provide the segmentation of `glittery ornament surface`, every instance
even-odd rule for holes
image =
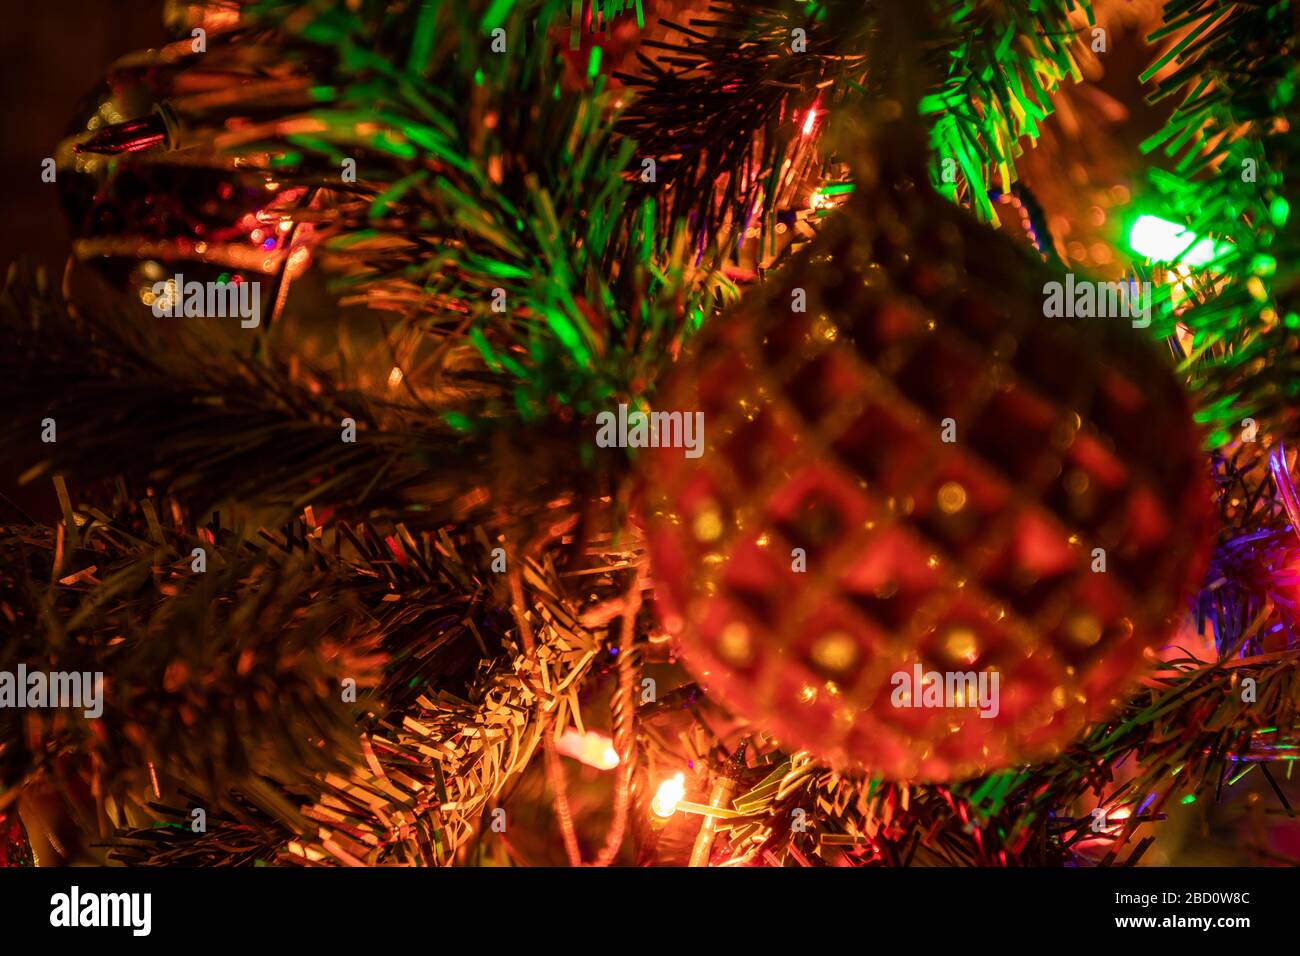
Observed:
[[[16,810],[11,809],[7,814],[0,814],[0,868],[13,867],[29,867],[35,865],[32,849],[20,816]]]
[[[937,197],[887,172],[867,170],[853,199],[779,276],[704,333],[656,400],[656,410],[705,413],[705,452],[695,459],[674,448],[648,449],[641,458],[658,610],[688,666],[716,699],[794,749],[806,749],[835,767],[868,769],[894,779],[949,780],[1051,756],[1111,708],[1136,677],[1147,649],[1167,636],[1202,568],[1209,537],[1209,489],[1187,400],[1171,371],[1128,319],[1045,319],[1042,284],[1057,278],[1034,258]],[[997,673],[996,700],[984,707],[961,676]],[[923,706],[928,673],[945,678],[943,705]]]
[[[67,137],[56,150],[59,165],[58,184],[77,259],[93,264],[113,285],[151,306],[153,285],[181,273],[191,280],[216,282],[274,280],[264,283],[267,292],[278,292],[282,276],[291,277],[305,269],[308,233],[295,221],[314,194],[302,187],[287,187],[262,170],[243,168],[208,146],[177,150],[163,116],[171,116],[165,96],[183,85],[186,74],[173,64],[150,71],[127,71],[85,98]]]

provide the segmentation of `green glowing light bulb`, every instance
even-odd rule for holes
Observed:
[[[1129,235],[1129,246],[1136,252],[1154,261],[1176,263],[1193,267],[1203,266],[1217,258],[1227,248],[1208,238],[1199,238],[1193,233],[1178,224],[1153,215],[1142,215],[1134,222]]]

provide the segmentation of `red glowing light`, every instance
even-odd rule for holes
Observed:
[[[810,108],[807,115],[802,128],[802,134],[805,138],[811,135],[815,126],[817,114],[816,104],[814,102],[814,106]]]

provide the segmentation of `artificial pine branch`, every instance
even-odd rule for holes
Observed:
[[[15,787],[64,754],[86,759],[102,779],[104,797],[120,800],[156,773],[179,779],[213,799],[250,773],[291,782],[345,766],[357,756],[352,713],[338,689],[347,677],[363,688],[378,685],[382,658],[377,627],[350,590],[339,585],[338,574],[296,554],[274,554],[228,534],[218,543],[161,524],[147,502],[126,525],[95,512],[83,513],[75,529],[6,527],[0,543],[4,609],[14,636],[3,647],[6,671],[21,663],[39,669],[104,673],[103,715],[87,720],[80,711],[5,710],[4,781]],[[192,571],[192,546],[203,548],[208,566],[201,574]]]
[[[343,385],[328,374],[287,358],[260,362],[232,352],[204,352],[130,309],[71,308],[16,267],[0,300],[0,332],[11,345],[0,353],[0,393],[14,411],[0,426],[0,435],[15,448],[29,448],[43,418],[55,419],[58,440],[32,449],[36,462],[21,477],[22,482],[61,472],[80,485],[123,476],[181,498],[198,515],[230,505],[275,512],[267,519],[278,525],[309,505],[322,515],[363,519],[383,514],[429,529],[451,520],[507,518],[497,526],[519,541],[532,535],[535,521],[552,512],[545,503],[587,490],[602,477],[573,468],[579,436],[572,427],[528,427],[513,417],[497,423],[485,416],[470,436],[444,421],[449,412],[472,413],[473,404],[449,404],[440,414],[423,403],[382,398]],[[519,468],[520,448],[527,446],[534,466],[546,461],[546,467]],[[356,421],[357,441],[343,441],[343,421]]]
[[[709,5],[708,15],[672,25],[682,36],[676,44],[648,43],[656,56],[638,55],[643,71],[621,77],[637,95],[619,124],[638,144],[639,154],[661,157],[673,188],[668,218],[690,222],[693,234],[707,236],[740,230],[761,210],[766,231],[775,225],[785,161],[795,157],[809,111],[862,111],[866,94],[879,95],[879,84],[866,50],[881,28],[881,5],[849,2],[802,4],[742,0]],[[1089,5],[1068,0],[1033,5],[978,3],[955,9],[940,3],[931,7],[938,27],[924,42],[924,55],[936,84],[918,105],[930,124],[936,185],[953,199],[959,198],[957,178],[940,175],[940,160],[950,160],[965,181],[964,199],[986,220],[994,217],[987,193],[996,180],[1005,191],[1015,177],[1014,165],[1022,137],[1037,138],[1038,125],[1051,111],[1050,95],[1068,78],[1079,80],[1072,12],[1091,17]],[[806,50],[795,51],[797,29],[805,34]]]
[[[564,6],[552,0],[513,4],[431,2],[393,6],[318,0],[310,5],[249,2],[250,30],[229,36],[213,51],[182,65],[171,106],[189,144],[265,170],[284,186],[308,190],[320,200],[308,214],[321,234],[316,254],[341,293],[390,309],[433,341],[445,340],[451,350],[477,349],[480,363],[503,376],[515,394],[483,410],[491,416],[514,413],[535,417],[538,409],[554,403],[584,415],[613,395],[642,392],[680,339],[731,286],[719,273],[694,261],[695,251],[671,230],[657,231],[652,199],[633,200],[623,174],[634,147],[616,138],[609,121],[613,98],[601,86],[575,90],[546,30]],[[248,95],[184,95],[188,86],[206,90],[206,71],[255,68],[272,57],[283,75],[279,111],[267,99],[267,84],[250,84]],[[448,412],[459,428],[472,429],[480,416]]]
[[[1300,243],[1291,213],[1300,198],[1296,183],[1300,182],[1300,67],[1295,54],[1300,45],[1300,8],[1290,0],[1276,3],[1241,3],[1230,0],[1172,0],[1164,7],[1163,26],[1149,39],[1172,44],[1146,72],[1154,81],[1153,100],[1179,95],[1182,99],[1167,125],[1142,146],[1148,152],[1160,151],[1175,167],[1155,170],[1151,178],[1166,213],[1197,235],[1225,242],[1215,260],[1191,272],[1199,279],[1191,306],[1176,319],[1194,334],[1193,355],[1186,363],[1190,386],[1201,396],[1204,419],[1214,425],[1210,445],[1220,447],[1235,437],[1243,418],[1250,418],[1277,440],[1295,440],[1296,421],[1291,406],[1300,391],[1300,273],[1296,269]]]

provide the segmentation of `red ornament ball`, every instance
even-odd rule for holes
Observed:
[[[792,749],[805,749],[835,768],[869,770],[895,780],[948,781],[1051,757],[1117,704],[1142,667],[1146,650],[1167,638],[1204,566],[1211,530],[1209,482],[1187,398],[1166,362],[1127,318],[1063,319],[1044,317],[1044,283],[1058,279],[1037,259],[920,186],[891,187],[869,179],[783,272],[702,334],[654,401],[657,412],[704,412],[704,453],[688,458],[683,448],[648,448],[639,460],[657,608],[686,665],[715,699]]]

